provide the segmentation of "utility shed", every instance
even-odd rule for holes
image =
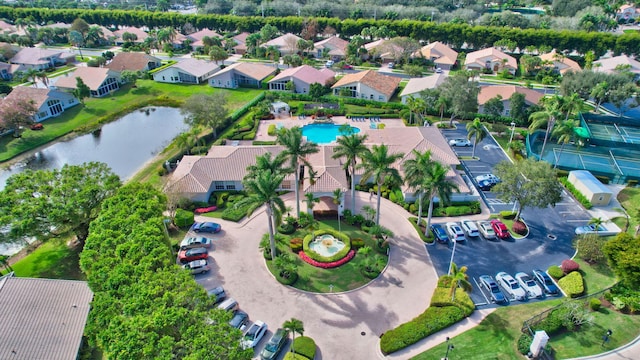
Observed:
[[[608,205],[613,194],[611,190],[610,190],[588,171],[584,170],[575,170],[569,172],[568,181],[590,201],[595,206],[604,206]]]

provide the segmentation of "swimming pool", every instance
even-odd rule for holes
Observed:
[[[313,142],[317,144],[327,144],[335,141],[338,136],[345,135],[340,132],[341,125],[331,124],[310,124],[302,127],[302,134],[306,137],[308,141]],[[350,126],[354,134],[355,133],[360,133],[360,128]]]

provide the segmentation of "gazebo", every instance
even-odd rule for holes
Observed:
[[[271,103],[271,113],[275,116],[277,117],[278,115],[283,114],[283,113],[288,115],[290,111],[290,106],[285,102],[277,101],[279,102],[275,102]]]

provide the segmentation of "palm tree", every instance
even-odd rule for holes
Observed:
[[[279,219],[286,210],[285,204],[278,194],[278,189],[286,175],[282,173],[276,173],[266,170],[257,170],[256,172],[250,173],[243,179],[243,185],[249,196],[244,198],[236,203],[236,207],[248,206],[247,215],[249,216],[260,206],[265,205],[268,222],[270,248],[272,259],[277,257],[275,242],[274,224],[279,223]]]
[[[414,123],[413,118],[414,113],[417,116],[420,111],[427,106],[425,102],[422,98],[418,97],[419,98],[414,98],[413,96],[409,96],[407,100],[407,107],[409,108],[410,114],[409,124],[413,124]]]
[[[295,176],[295,184],[294,184],[296,203],[296,214],[300,214],[299,183],[299,173],[300,175],[299,166],[300,160],[306,167],[312,168],[311,164],[307,161],[305,157],[319,151],[317,144],[310,142],[304,142],[301,128],[296,126],[292,128],[283,130],[278,132],[276,141],[285,147],[283,154],[289,159],[291,168]]]
[[[300,320],[295,318],[291,318],[291,319],[284,322],[282,326],[285,330],[292,333],[293,339],[290,351],[294,353],[294,349],[295,337],[296,333],[300,334],[300,336],[303,336],[304,330],[303,322]]]
[[[556,168],[562,153],[564,146],[572,140],[575,134],[575,130],[579,125],[579,121],[566,119],[566,120],[559,122],[554,128],[551,135],[558,138],[558,142],[561,146],[558,156],[555,160],[554,168]]]
[[[595,101],[596,99],[596,105],[595,112],[598,113],[600,105],[601,105],[602,101],[604,101],[608,95],[610,89],[609,88],[609,84],[605,81],[604,81],[595,85],[590,94],[590,96],[594,98]]]
[[[338,206],[338,212],[337,210],[338,216],[337,214],[338,219],[338,223],[339,231],[341,231],[340,216],[340,204],[341,204],[344,193],[342,189],[338,188],[333,191],[333,203]]]
[[[355,194],[355,172],[357,164],[357,159],[367,152],[368,148],[364,144],[367,138],[367,135],[351,134],[352,135],[338,137],[336,141],[338,145],[334,147],[334,153],[331,157],[335,159],[344,157],[346,159],[344,167],[347,170],[350,181],[351,191],[351,210],[352,214],[355,214],[355,207],[356,203]]]
[[[457,184],[447,179],[448,168],[438,162],[434,162],[433,166],[431,167],[428,175],[425,179],[425,187],[427,190],[429,205],[427,219],[427,225],[425,231],[425,235],[427,235],[433,213],[433,204],[436,196],[439,198],[441,207],[445,203],[449,202],[451,195],[454,191],[459,193],[459,188]]]
[[[524,143],[520,141],[513,141],[508,144],[508,149],[510,149],[514,158],[516,158],[516,154],[521,156],[523,151],[525,147]]]
[[[262,170],[267,170],[274,174],[279,173],[285,174],[285,175],[290,173],[290,169],[285,167],[285,164],[287,160],[285,155],[281,153],[272,158],[272,153],[267,153],[256,157],[256,164],[248,166],[247,169],[248,174],[253,174],[258,172]]]
[[[194,143],[194,134],[191,132],[182,132],[176,139],[176,145],[184,152],[188,155],[190,154],[190,150]]]
[[[594,217],[589,220],[588,225],[593,225],[594,227],[594,232],[597,237],[599,230],[601,226],[605,221],[600,217]]]
[[[450,272],[451,280],[451,286],[450,290],[451,300],[454,301],[456,289],[461,286],[465,291],[470,291],[472,288],[472,286],[468,279],[468,275],[466,274],[467,266],[462,266],[459,269],[455,263],[451,263],[451,268]]]
[[[529,118],[531,122],[529,129],[531,132],[544,126],[546,126],[545,136],[540,154],[540,159],[543,156],[549,134],[554,125],[556,120],[562,115],[560,110],[563,99],[556,95],[549,98],[543,98],[542,102],[543,110],[531,114]]]
[[[439,110],[438,111],[440,115],[440,119],[441,123],[443,121],[444,111],[449,105],[448,99],[444,96],[440,96],[436,101],[434,104],[434,107]]]
[[[40,79],[45,87],[48,88],[49,80],[49,79],[46,72],[44,71],[40,71],[36,74],[36,78]]]
[[[408,186],[409,186],[417,192],[418,196],[417,203],[418,201],[418,215],[417,224],[419,227],[422,217],[422,212],[423,198],[426,191],[425,180],[429,173],[431,167],[435,161],[431,159],[431,151],[427,150],[423,154],[414,149],[413,152],[415,158],[407,160],[403,165],[403,167],[405,174],[405,180]]]
[[[567,120],[571,114],[575,112],[579,112],[582,108],[584,101],[577,92],[572,94],[564,97],[562,101],[562,110],[566,112],[565,116],[565,120]]]
[[[37,69],[33,68],[28,68],[24,73],[24,75],[27,81],[31,81],[33,82],[33,86],[36,87],[37,83],[37,80],[39,72]]]
[[[314,205],[320,202],[320,199],[314,196],[313,192],[309,192],[305,194],[305,200],[304,200],[307,206],[307,210],[310,215],[313,215],[313,209]]]
[[[475,118],[472,122],[466,124],[466,128],[468,132],[468,136],[466,137],[470,140],[474,136],[474,143],[472,153],[472,158],[476,157],[475,156],[475,151],[478,144],[480,142],[486,137],[486,134],[484,125],[479,118]]]
[[[364,163],[358,164],[360,168],[364,169],[364,173],[361,182],[363,183],[372,178],[377,185],[377,203],[376,224],[379,224],[380,214],[381,192],[381,187],[387,179],[393,183],[401,183],[401,177],[397,169],[391,167],[393,164],[405,155],[401,153],[389,154],[387,146],[383,144],[381,145],[373,145],[371,151],[365,152],[361,157]]]

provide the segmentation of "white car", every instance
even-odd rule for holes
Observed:
[[[208,266],[207,260],[195,260],[183,265],[184,269],[189,271],[193,275],[204,273],[209,271],[210,269],[209,264]]]
[[[536,281],[527,274],[523,272],[518,272],[515,276],[516,279],[522,288],[523,288],[530,298],[543,298],[543,292],[539,285],[535,282]]]
[[[479,231],[486,240],[492,240],[496,238],[496,235],[489,221],[478,221],[477,223],[478,229]]]
[[[447,231],[450,238],[451,239],[455,241],[465,241],[466,239],[464,233],[462,229],[457,223],[453,222],[447,222],[446,225]]]
[[[596,227],[594,224],[584,226],[575,228],[575,235],[592,234],[596,234]],[[602,225],[599,225],[597,228],[598,229],[597,234],[599,236],[609,236],[616,235],[621,231],[614,229],[609,229]]]
[[[241,345],[243,349],[253,348],[257,345],[267,332],[267,326],[263,321],[257,320],[246,330],[241,341]]]
[[[501,182],[500,178],[492,174],[482,174],[484,175],[480,175],[475,178],[476,182],[479,183],[482,181],[487,181],[493,184],[497,184],[497,183]]]
[[[328,60],[325,64],[326,67],[329,68],[333,66],[334,65],[334,61],[332,60]]]
[[[449,144],[450,146],[461,147],[468,147],[472,146],[472,144],[468,139],[460,138],[455,138],[457,139],[453,139],[449,140]]]
[[[525,291],[512,276],[505,272],[500,272],[496,274],[495,279],[503,288],[510,297],[521,301],[526,299],[526,293]]]
[[[462,220],[461,221],[461,226],[465,234],[470,237],[477,237],[479,236],[479,232],[478,228],[474,222],[468,219],[464,219]]]

